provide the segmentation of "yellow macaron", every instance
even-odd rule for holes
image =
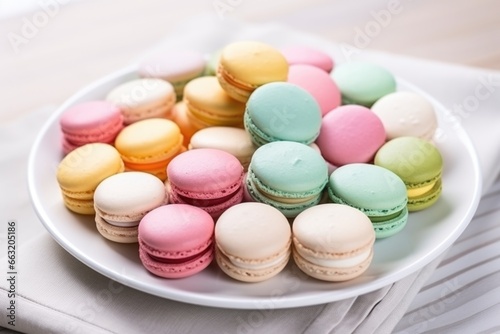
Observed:
[[[286,81],[288,74],[288,62],[282,53],[275,48],[265,43],[253,41],[241,41],[228,44],[221,52],[217,72],[217,77],[223,89],[233,98],[241,102],[246,102],[251,94],[256,88],[269,82],[282,81]]]
[[[170,120],[161,118],[152,118],[136,122],[125,127],[117,136],[115,142],[115,146],[124,161],[126,170],[147,172],[156,176],[162,180],[166,180],[166,168],[171,159],[185,150],[183,143],[183,136],[178,125],[174,122]]]
[[[185,86],[184,93],[184,101],[188,109],[188,116],[193,124],[199,129],[211,126],[228,126],[243,127],[243,117],[245,110],[245,104],[230,97],[220,85],[219,82],[215,76],[204,76],[192,80]]]
[[[56,177],[62,193],[64,203],[68,209],[76,213],[90,215],[95,214],[93,199],[94,192],[101,181],[110,176],[124,171],[124,164],[118,152],[112,145],[101,143],[91,143],[79,147],[74,150],[64,157],[62,161],[58,165]]]

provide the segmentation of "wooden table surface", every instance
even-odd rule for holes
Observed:
[[[178,24],[194,16],[206,13],[219,14],[221,19],[232,18],[254,23],[265,22],[278,22],[338,42],[347,43],[361,48],[381,50],[406,55],[496,70],[500,70],[500,19],[498,15],[498,2],[494,0],[440,0],[373,0],[369,1],[313,0],[288,1],[248,0],[197,0],[185,1],[145,0],[141,1],[93,0],[72,1],[66,0],[44,0],[30,12],[26,12],[0,20],[0,30],[3,36],[0,46],[0,121],[11,121],[45,105],[58,105],[79,89],[102,76],[128,65],[144,51],[168,36]]]

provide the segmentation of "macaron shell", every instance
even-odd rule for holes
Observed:
[[[374,160],[375,164],[388,169],[392,171],[402,179],[409,188],[419,187],[426,183],[436,182],[441,176],[443,165],[443,159],[441,154],[436,146],[430,142],[416,137],[405,136],[393,139],[384,144],[378,151]]]
[[[97,187],[94,194],[94,203],[96,214],[107,220],[122,222],[129,222],[140,221],[146,213],[162,205],[167,204],[168,198],[163,182],[159,179],[151,174],[140,172],[127,172],[113,175],[102,181]]]
[[[368,217],[360,211],[346,205],[329,203],[315,206],[303,212],[295,218],[292,226],[293,234],[293,241],[296,248],[302,248],[304,252],[315,258],[332,259],[345,259],[365,252],[372,247],[375,239],[375,233],[373,229],[372,224]]]
[[[291,228],[283,214],[276,209],[265,204],[251,202],[236,205],[225,211],[217,221],[215,228],[216,252],[216,258],[223,271],[234,278],[248,282],[253,282],[266,279],[275,275],[284,268],[290,256],[291,238]]]
[[[214,221],[210,215],[204,211],[196,207],[182,204],[168,204],[154,209],[144,216],[139,225],[139,239],[141,244],[148,253],[154,256],[167,259],[181,259],[196,255],[210,247],[213,242]]]
[[[139,64],[138,71],[139,76],[145,78],[160,78],[172,84],[175,90],[178,99],[182,98],[184,87],[189,81],[203,74],[206,63],[204,57],[201,53],[191,50],[162,50],[154,53],[150,54],[142,59]]]
[[[245,104],[232,98],[223,90],[215,76],[204,76],[190,81],[186,86],[184,90],[184,100],[191,115],[204,125],[204,127],[211,126],[232,126],[243,127],[243,116],[245,109]]]
[[[218,149],[229,153],[233,155],[238,159],[245,169],[247,168],[252,156],[256,149],[255,145],[252,143],[250,135],[245,130],[240,128],[231,127],[213,126],[197,131],[191,138],[188,149],[192,149],[207,148]]]
[[[279,141],[264,145],[258,148],[253,155],[249,170],[249,176],[254,182],[258,182],[261,187],[267,191],[279,196],[294,198],[302,198],[317,194],[322,191],[328,180],[327,168],[320,154],[314,149],[306,145],[294,142],[284,141]]]
[[[119,108],[110,102],[97,100],[80,103],[74,106],[65,111],[62,115],[59,122],[62,131],[66,141],[69,141],[68,145],[80,146],[89,143],[95,142],[112,143],[118,133],[123,127],[123,117]],[[67,148],[65,151],[70,152]]]
[[[416,93],[404,91],[399,91],[383,96],[370,108],[381,120],[386,131],[388,140],[398,137],[407,136],[412,136],[424,139],[431,140],[437,128],[438,123],[436,114],[433,105],[428,100]]]
[[[287,81],[288,63],[279,50],[265,43],[254,41],[241,41],[229,44],[222,50],[219,63],[219,68],[222,67],[224,71],[229,73],[232,77],[246,85],[256,87],[270,82],[279,81]]]
[[[91,215],[95,214],[94,205],[94,203],[92,199],[79,199],[73,198],[64,194],[64,191],[62,195],[63,197],[63,202],[66,207],[73,212],[84,215]]]
[[[282,81],[286,81],[288,72],[288,63],[282,54],[276,49],[271,46],[264,43],[251,41],[241,41],[232,43],[222,49],[216,75],[222,88],[233,98],[241,102],[246,102],[254,90],[258,87],[269,82]]]
[[[314,66],[322,70],[327,73],[331,72],[334,66],[334,62],[331,56],[325,52],[321,50],[311,47],[303,45],[296,45],[285,47],[280,49],[281,52],[285,57],[289,65],[304,64]]]
[[[160,117],[169,117],[176,100],[176,94],[172,85],[168,82],[164,80],[155,78],[145,78],[141,79],[135,79],[124,83],[116,87],[107,94],[106,100],[116,104],[122,111],[125,124],[130,124],[138,121],[144,119]]]
[[[243,168],[237,158],[227,152],[220,150],[207,148],[205,149],[189,150],[177,156],[171,162],[167,168],[168,179],[173,191],[185,197],[196,199],[219,198],[224,197],[239,190],[240,189],[243,176]]]
[[[355,163],[366,163],[371,162],[378,150],[385,142],[385,130],[381,121],[371,110],[365,107],[357,105],[347,105],[336,108],[323,117],[320,132],[316,142],[319,147],[324,158],[330,163],[338,167],[346,164]]]
[[[93,195],[95,189],[101,181],[110,176],[124,171],[124,167],[122,159],[116,149],[112,145],[101,143],[94,143],[81,146],[65,156],[58,166],[56,176],[59,185],[64,196],[77,200],[92,201],[92,214],[93,212]]]
[[[167,264],[152,258],[144,248],[140,246],[139,249],[139,257],[144,267],[150,272],[160,277],[172,279],[178,279],[188,277],[197,274],[209,266],[214,257],[213,251],[206,252],[195,258],[187,262],[175,264]]]
[[[195,125],[188,116],[188,109],[185,103],[181,101],[176,104],[173,110],[173,114],[172,119],[179,127],[183,138],[183,146],[188,147],[191,138],[196,132],[203,127]]]
[[[319,133],[321,125],[321,111],[319,105],[311,94],[304,89],[294,84],[282,82],[275,82],[266,84],[256,89],[250,97],[246,105],[246,109],[244,117],[244,123],[245,127],[252,137],[252,139],[256,145],[260,146],[273,141],[293,141],[308,144],[312,143],[317,137]]]
[[[373,257],[373,251],[371,251],[369,257],[367,258],[361,263],[356,266],[348,268],[331,268],[327,267],[319,266],[308,261],[301,257],[297,252],[293,252],[293,258],[295,263],[303,272],[312,277],[323,281],[340,282],[350,280],[355,278],[359,276],[367,270],[372,261]]]
[[[337,65],[332,73],[333,78],[340,90],[342,95],[342,104],[359,104],[370,108],[377,100],[383,96],[396,91],[396,82],[394,76],[384,68],[374,63],[358,61],[352,61]]]
[[[293,65],[289,67],[288,82],[299,86],[303,88],[313,96],[320,107],[322,116],[323,116],[341,104],[341,93],[337,86],[329,74],[320,68],[309,65]]]
[[[371,217],[384,216],[398,212],[406,208],[407,200],[407,191],[404,182],[393,172],[385,168],[371,164],[354,163],[342,166],[335,170],[329,177],[328,190],[330,197],[335,203],[348,205],[356,208]]]
[[[251,283],[260,282],[267,280],[275,276],[285,268],[289,261],[289,257],[283,260],[272,267],[261,270],[253,270],[243,269],[236,266],[228,259],[226,255],[221,252],[220,249],[216,248],[215,253],[215,258],[218,265],[221,270],[230,277],[234,279],[239,281]]]
[[[119,243],[138,243],[138,227],[123,227],[112,225],[108,223],[97,214],[95,218],[96,226],[99,233],[105,238],[111,241]]]
[[[177,124],[170,120],[158,118],[153,118],[136,122],[124,128],[118,135],[115,141],[115,146],[120,153],[125,163],[149,163],[162,161],[175,155],[181,150],[183,139],[180,129]]]

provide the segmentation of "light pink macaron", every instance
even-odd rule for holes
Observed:
[[[310,93],[318,103],[320,107],[322,115],[323,116],[341,104],[341,93],[334,81],[328,73],[315,66],[302,64],[289,66],[288,78],[288,82],[298,85]]]
[[[151,211],[142,218],[138,229],[139,251],[140,260],[145,268],[155,275],[166,278],[181,278],[191,276],[205,269],[213,261],[214,237],[214,221],[210,215],[203,210],[190,205],[180,204],[169,204],[157,208]]]
[[[357,105],[345,105],[337,108],[328,113],[323,119],[319,135],[316,142],[325,160],[329,163],[337,167],[351,163],[368,163],[372,161],[374,156],[377,151],[385,142],[386,135],[384,127],[379,117],[368,108]]]
[[[241,202],[243,198],[243,190],[242,186],[244,171],[243,167],[238,159],[233,155],[229,153],[218,149],[201,148],[184,152],[174,158],[169,164],[167,168],[167,191],[169,191],[170,199],[171,203],[178,203],[194,205],[206,211],[216,219],[228,208]]]
[[[321,69],[326,72],[330,73],[334,67],[334,63],[333,59],[330,55],[323,51],[313,47],[302,45],[297,45],[295,46],[289,46],[281,49],[282,54],[284,55],[290,65],[301,64],[306,64],[314,66]]]
[[[184,87],[190,80],[200,76],[204,73],[206,62],[204,55],[193,50],[166,50],[153,53],[145,57],[139,64],[138,71],[139,76],[143,78],[159,78],[167,81],[173,85],[177,96],[178,100],[182,99]]]
[[[96,100],[80,103],[71,107],[63,113],[59,121],[60,127],[63,135],[62,142],[63,152],[66,154],[78,147],[86,144],[98,142],[103,143],[112,144],[117,135],[123,127],[123,117],[120,109],[112,103],[105,101]]]

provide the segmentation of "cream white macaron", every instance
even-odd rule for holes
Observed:
[[[168,200],[164,184],[160,179],[148,173],[142,172],[125,172],[108,177],[99,184],[94,194],[94,206],[96,214],[95,219],[97,229],[101,235],[110,240],[121,243],[132,243],[137,242],[138,226],[141,219],[150,211],[162,205],[167,204]]]
[[[413,92],[405,91],[399,91],[383,96],[370,108],[381,120],[386,131],[387,141],[398,137],[407,136],[417,137],[422,139],[431,140],[437,128],[438,123],[435,111],[432,103],[422,96]]]
[[[293,258],[298,267],[309,276],[326,281],[346,281],[361,275],[369,266],[373,257],[373,247],[375,239],[375,233],[370,220],[363,212],[348,205],[328,203],[312,207],[302,212],[294,219],[292,227],[293,233]]]
[[[217,221],[215,228],[216,252],[216,261],[224,273],[237,280],[245,282],[257,282],[266,280],[276,275],[283,270],[289,260],[291,252],[291,230],[288,220],[280,211],[268,205],[254,202],[246,202],[231,207],[224,212]]]

